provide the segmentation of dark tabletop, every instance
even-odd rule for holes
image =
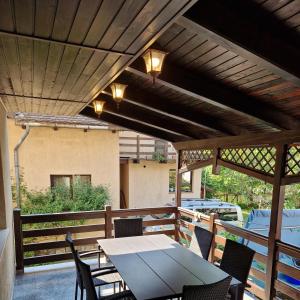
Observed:
[[[181,294],[183,285],[199,285],[213,283],[223,279],[229,275],[186,248],[185,248],[175,241],[165,235],[149,235],[145,236],[98,240],[98,243],[115,266],[123,279],[138,300],[162,298]]]

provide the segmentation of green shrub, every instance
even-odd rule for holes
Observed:
[[[110,196],[108,187],[100,185],[98,186],[92,186],[91,184],[76,180],[70,188],[64,185],[58,185],[52,188],[47,189],[43,191],[27,191],[23,193],[22,202],[22,214],[29,214],[52,213],[72,211],[102,210],[106,204],[110,203]]]

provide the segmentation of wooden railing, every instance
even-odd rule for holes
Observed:
[[[173,214],[177,211],[176,207],[165,207],[138,209],[131,209],[113,210],[108,205],[105,210],[101,211],[77,212],[72,212],[32,215],[21,215],[18,209],[14,210],[15,247],[16,249],[16,269],[23,272],[25,266],[37,264],[54,262],[71,259],[72,257],[71,253],[63,248],[69,249],[64,239],[64,235],[68,232],[76,234],[84,234],[84,238],[75,238],[74,242],[76,246],[96,246],[98,239],[109,238],[113,236],[113,219],[120,217],[141,216],[163,214]],[[143,224],[148,229],[143,234],[157,234],[161,233],[166,235],[175,236],[175,218],[164,218],[154,220],[144,221]],[[173,225],[174,229],[163,230],[159,231],[148,231],[153,226],[159,226],[161,225]],[[57,250],[63,253],[45,254],[41,254],[37,255],[36,252],[45,250]],[[46,228],[38,229],[27,229],[28,225],[32,226],[43,223]],[[67,221],[80,221],[74,226],[67,226],[60,223]],[[95,220],[97,224],[86,224],[80,225],[80,223],[88,220]],[[52,241],[45,241],[45,238],[54,237],[56,238],[60,236],[60,240]],[[27,239],[40,239],[33,242]],[[35,254],[28,256],[27,254],[32,252]],[[48,229],[45,225],[52,226]]]
[[[24,270],[24,266],[43,263],[47,263],[71,259],[71,253],[67,250],[67,246],[63,238],[68,231],[75,234],[93,234],[93,236],[85,236],[82,238],[75,238],[75,245],[80,246],[92,245],[96,246],[96,239],[113,237],[113,219],[117,218],[137,216],[156,215],[173,214],[174,218],[167,217],[142,222],[147,229],[143,234],[166,234],[183,243],[190,241],[192,232],[195,225],[187,220],[190,219],[196,220],[206,226],[215,236],[211,250],[209,261],[214,262],[221,259],[226,240],[223,233],[226,232],[267,247],[269,238],[230,224],[217,219],[217,214],[212,214],[209,216],[182,208],[170,207],[149,208],[137,209],[125,209],[113,210],[108,205],[105,210],[101,211],[83,212],[73,212],[37,215],[21,215],[19,210],[14,211],[16,258],[17,270]],[[265,299],[265,290],[254,282],[253,278],[266,282],[266,274],[264,270],[252,267],[250,271],[250,276],[248,282],[249,286],[247,289],[261,299]],[[300,291],[293,287],[279,280],[275,280],[275,289],[280,292],[294,299],[300,299]],[[70,221],[79,221],[81,220],[95,220],[97,224],[78,224],[70,226],[55,223],[55,227],[39,229],[27,228],[29,223],[31,227],[38,223],[48,223]],[[283,253],[300,260],[300,249],[294,246],[278,241],[276,244],[277,248],[277,254]],[[300,270],[276,260],[276,267],[277,271],[300,280]],[[61,236],[63,239],[56,241],[44,241],[42,238],[40,241],[28,242],[26,239],[48,237]],[[254,259],[259,263],[265,267],[268,257],[256,252]],[[46,254],[36,254],[39,250],[64,249],[64,253]],[[162,229],[159,231],[147,231],[153,226],[162,226],[164,225],[175,225],[167,229]],[[32,256],[24,255],[33,252]]]
[[[172,144],[162,140],[156,139],[149,137],[142,137],[138,135],[135,137],[127,137],[121,136],[119,145],[120,149],[120,157],[128,157],[135,160],[139,161],[140,159],[153,160],[153,155],[160,153],[164,157],[166,161],[169,160],[176,160],[176,152],[172,146]]]
[[[225,247],[226,238],[220,234],[227,232],[234,235],[267,247],[268,243],[268,238],[258,234],[230,224],[226,222],[223,222],[217,218],[216,214],[212,214],[208,216],[200,213],[196,213],[186,209],[178,208],[179,212],[179,222],[180,226],[179,231],[179,238],[184,240],[191,241],[190,233],[193,232],[195,225],[182,219],[182,217],[196,220],[206,226],[210,231],[214,233],[214,238],[209,261],[214,262],[222,259],[223,251],[224,245]],[[254,278],[264,282],[266,281],[266,273],[262,270],[252,267],[250,271],[250,276],[248,282],[249,286],[247,289],[256,296],[262,299],[265,299],[265,289],[256,284],[251,278]],[[293,287],[277,279],[275,282],[275,289],[280,292],[294,299],[300,299],[300,290]],[[300,259],[300,248],[277,241],[277,254],[282,253],[289,255],[297,259]],[[277,271],[299,280],[300,280],[300,270],[276,260],[276,267]],[[255,261],[265,266],[267,262],[268,257],[257,252],[254,257]]]

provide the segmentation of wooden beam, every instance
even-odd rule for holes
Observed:
[[[164,70],[156,81],[158,83],[180,93],[207,103],[226,111],[245,117],[250,118],[261,123],[265,124],[271,128],[276,129],[291,129],[300,128],[300,122],[296,119],[261,101],[256,98],[245,93],[233,87],[231,87],[222,82],[212,78],[207,77],[207,75],[198,73],[196,74],[182,68],[177,67],[173,64],[166,62],[164,65]],[[145,79],[151,80],[150,76],[141,70],[141,62],[136,62],[133,67],[127,67],[126,71]]]
[[[144,92],[141,90],[134,87],[132,82],[126,79],[126,71],[121,75],[120,79],[129,84],[126,90],[126,96],[123,101],[130,103],[133,103],[149,110],[160,113],[178,120],[199,128],[199,130],[205,129],[210,131],[214,133],[225,135],[237,135],[241,133],[241,129],[231,125],[232,124],[226,124],[215,118],[211,117],[206,114],[200,112],[196,112],[188,107],[188,106],[177,103],[175,104],[167,98],[158,96],[148,92]]]
[[[106,102],[104,108],[105,111],[110,113],[119,115],[124,117],[128,117],[141,122],[167,130],[173,133],[178,133],[186,136],[190,138],[201,137],[207,137],[203,134],[198,130],[199,129],[184,123],[181,121],[175,120],[160,113],[150,111],[135,104],[127,102],[125,103],[120,103],[118,108],[115,102],[111,96],[106,94],[102,94],[101,99]]]
[[[131,130],[155,137],[172,142],[176,141],[185,140],[189,139],[186,137],[181,135],[168,132],[163,129],[159,129],[150,125],[139,122],[126,118],[106,112],[103,112],[101,115],[100,120],[120,126]],[[81,113],[81,114],[95,119],[99,119],[97,115],[95,114],[93,109],[87,106]]]
[[[180,168],[181,155],[181,151],[179,151],[176,158],[176,179],[175,194],[176,208],[181,207],[181,201],[182,193],[181,189],[182,181],[182,174],[179,172]]]
[[[238,165],[231,162],[226,161],[219,159],[217,161],[217,165],[220,166],[222,166],[233,170],[247,175],[272,184],[274,181],[274,177],[261,172]]]
[[[180,174],[191,171],[196,169],[200,169],[213,164],[214,159],[208,159],[206,160],[200,161],[190,164],[185,167],[180,168],[179,170],[179,174]]]
[[[223,148],[226,147],[240,147],[247,146],[266,145],[285,144],[289,144],[296,143],[300,141],[300,130],[288,130],[274,133],[252,134],[245,135],[233,137],[223,137],[208,139],[190,141],[173,143],[176,150],[182,150],[205,149],[213,149],[217,147]]]
[[[282,217],[284,202],[285,186],[282,185],[282,177],[284,176],[285,166],[287,154],[287,145],[277,145],[276,148],[276,157],[274,179],[273,186],[272,201],[270,221],[269,235],[268,242],[268,256],[266,274],[266,295],[267,299],[273,299],[275,296],[275,291],[274,287],[276,276],[276,262],[279,258],[276,243],[276,241],[280,240],[281,234]]]
[[[192,32],[200,35],[204,35],[226,48],[256,64],[263,67],[284,79],[290,81],[299,86],[300,82],[299,53],[299,38],[296,31],[291,29],[286,26],[272,14],[251,0],[236,1],[210,0],[200,0],[185,15],[177,20],[177,23]]]

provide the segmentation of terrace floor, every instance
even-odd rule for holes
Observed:
[[[71,263],[61,263],[46,266],[26,268],[24,274],[18,274],[16,277],[13,300],[67,300],[74,299],[75,285],[75,266]],[[113,289],[111,285],[109,285],[104,288],[101,288],[101,295],[113,294]],[[244,294],[244,300],[254,300],[253,295]]]
[[[13,300],[67,300],[75,298],[75,268],[73,263],[59,263],[61,264],[56,264],[38,267],[25,268],[24,274],[19,274],[16,276]],[[112,285],[108,285],[105,287],[101,288],[101,295],[108,295],[113,293],[113,289]],[[111,280],[108,277],[107,280]],[[80,299],[79,295],[77,299]]]

